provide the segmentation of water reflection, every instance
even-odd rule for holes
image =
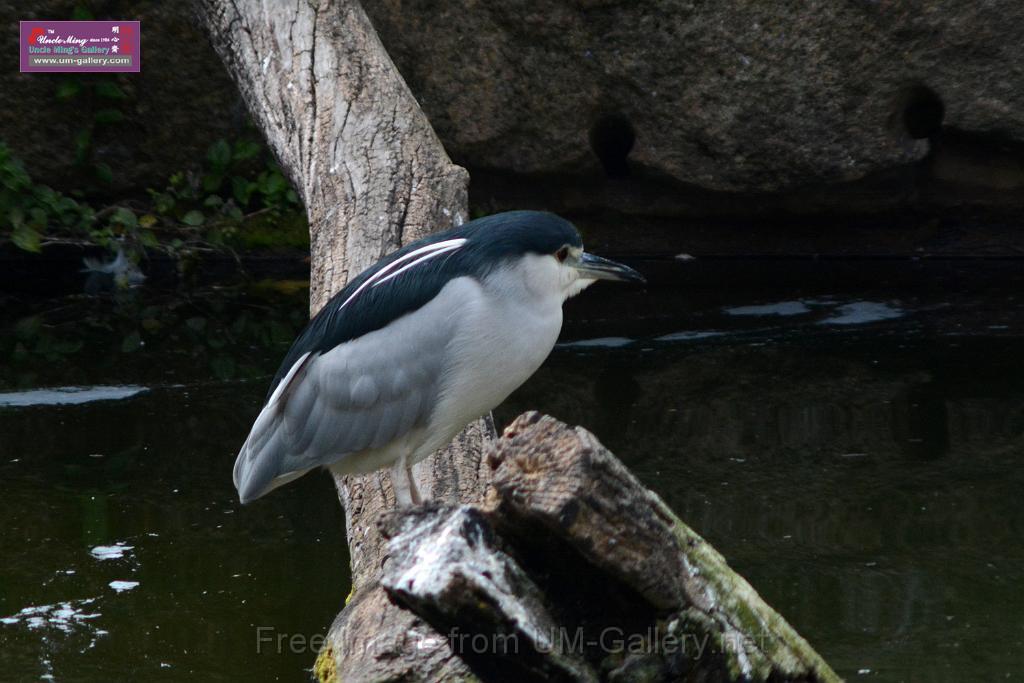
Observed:
[[[342,515],[327,477],[310,477],[266,504],[239,509],[230,479],[231,461],[264,392],[259,383],[229,383],[153,390],[132,399],[75,406],[0,409],[0,478],[4,483],[0,514],[5,530],[0,540],[0,616],[18,619],[0,626],[0,665],[17,680],[51,674],[58,680],[106,680],[129,673],[143,680],[160,675],[171,680],[233,678],[242,674],[261,680],[292,680],[313,661],[311,653],[256,649],[256,629],[311,635],[327,627],[349,590]]]
[[[544,368],[499,410],[500,422],[534,407],[590,429],[731,561],[848,678],[867,671],[876,679],[956,681],[1019,674],[1024,637],[1024,516],[1019,462],[1024,445],[1024,317],[1017,302],[988,290],[968,301],[918,289],[845,294],[831,286],[816,291],[800,280],[778,290],[663,289],[644,293],[599,290],[571,302],[563,341]],[[349,590],[342,516],[326,476],[305,477],[242,510],[229,478],[234,455],[260,405],[268,380],[305,311],[295,298],[194,296],[184,303],[141,291],[122,314],[95,302],[14,305],[0,331],[0,384],[11,398],[0,410],[0,559],[0,667],[11,679],[106,680],[116,678],[296,680],[314,655],[287,645],[292,634],[308,638],[326,630]],[[39,390],[70,385],[149,390],[70,406]],[[855,324],[818,324],[845,316]]]
[[[620,350],[566,348],[502,408],[502,420],[530,406],[589,427],[698,531],[702,533],[848,678],[865,669],[885,680],[963,680],[983,669],[991,679],[1019,671],[1024,625],[1024,596],[1011,586],[1024,579],[1023,514],[1019,460],[1024,448],[1024,358],[1019,340],[976,339],[951,343],[943,338],[825,336],[805,343],[766,337],[755,343],[696,342],[641,355]],[[958,653],[973,652],[970,664]]]

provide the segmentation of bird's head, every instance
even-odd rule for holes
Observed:
[[[586,252],[579,232],[571,222],[551,213],[534,211],[512,211],[481,219],[494,225],[482,225],[479,236],[487,242],[485,249],[494,258],[501,257],[520,273],[528,289],[539,295],[549,296],[554,293],[560,295],[562,301],[577,294],[598,280],[608,280],[643,283],[645,279],[636,271],[624,265]]]

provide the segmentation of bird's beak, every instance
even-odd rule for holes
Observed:
[[[583,251],[577,261],[571,265],[580,273],[581,278],[645,283],[646,279],[639,273],[631,268],[621,264]]]

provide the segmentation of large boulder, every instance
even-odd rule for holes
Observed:
[[[943,127],[1024,141],[1024,6],[1013,0],[967,3],[956,0],[821,0],[809,3],[595,0],[569,2],[456,0],[439,5],[429,0],[364,0],[383,41],[455,160],[471,167],[542,173],[605,169],[610,175],[623,174],[626,153],[631,168],[711,190],[766,192],[859,179],[925,157],[931,138]]]
[[[966,199],[982,205],[1018,206],[1024,175],[1017,143],[1024,141],[1024,8],[1009,0],[970,4],[948,0],[822,0],[810,3],[577,0],[570,2],[453,0],[439,5],[428,0],[363,0],[376,29],[453,158],[471,170],[477,198],[514,193],[486,209],[538,204],[578,217],[597,206],[636,215],[680,216],[749,214],[778,209],[786,213],[947,205]],[[115,105],[126,116],[122,122],[94,124],[95,113],[108,105],[89,91],[95,77],[17,73],[15,30],[0,36],[8,67],[0,72],[0,91],[7,95],[0,113],[0,134],[38,179],[65,190],[91,187],[90,166],[73,166],[77,135],[92,128],[91,158],[112,168],[114,183],[99,187],[114,197],[161,185],[169,174],[197,164],[213,140],[234,135],[247,118],[235,88],[186,4],[113,0],[98,17],[143,20],[143,72],[117,78],[128,99]],[[41,0],[29,8],[0,0],[0,17],[13,27],[18,19],[72,17],[73,0]],[[56,95],[62,83],[78,78],[86,85],[81,95],[63,100]],[[601,177],[629,174],[648,183],[606,188]],[[523,185],[522,176],[566,178],[570,183]],[[921,179],[940,181],[922,190]],[[665,183],[684,191],[666,194]]]

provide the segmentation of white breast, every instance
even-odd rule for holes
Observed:
[[[425,444],[418,456],[422,457],[446,444],[469,422],[493,409],[533,374],[550,354],[561,329],[563,297],[553,288],[535,288],[526,264],[494,273],[482,283],[470,278],[461,278],[457,289],[458,305],[456,331],[447,350],[449,359],[439,401],[431,418],[431,432],[437,435],[436,443]]]

